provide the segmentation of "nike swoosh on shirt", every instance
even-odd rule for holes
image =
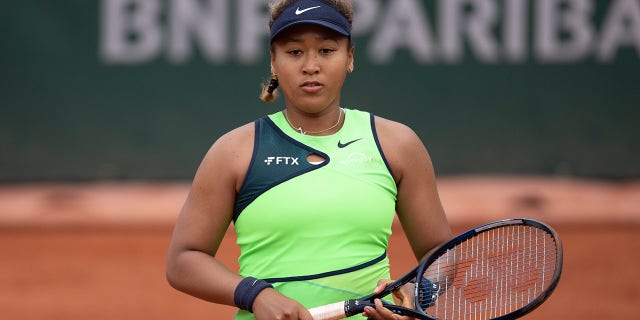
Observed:
[[[296,15],[299,15],[310,10],[316,9],[322,7],[320,6],[313,6],[315,7],[311,7],[304,9],[302,9],[302,10],[298,7],[295,12]]]
[[[363,138],[358,138],[360,139],[357,139],[347,142],[343,144],[343,142],[342,144],[340,140],[338,143],[338,147],[341,148],[347,147],[349,145],[362,139]]]

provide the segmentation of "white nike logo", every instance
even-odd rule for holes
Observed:
[[[302,9],[302,10],[298,7],[295,12],[296,15],[299,15],[310,10],[316,9],[322,7],[320,6],[313,6],[315,7],[311,7],[304,9]]]

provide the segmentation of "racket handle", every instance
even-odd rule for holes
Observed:
[[[317,307],[309,309],[309,311],[313,317],[314,320],[336,320],[346,318],[345,309],[345,302],[344,301]]]

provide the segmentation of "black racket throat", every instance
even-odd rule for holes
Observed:
[[[414,283],[419,266],[410,272],[387,286],[380,292],[376,294],[372,294],[364,297],[358,300],[364,301],[368,301],[373,303],[375,299],[380,299],[386,296],[399,289],[406,284],[413,281]]]
[[[418,271],[422,269],[432,261],[429,259],[423,259],[420,264],[411,271],[392,283],[388,285],[380,292],[376,294],[371,294],[356,300],[357,299],[348,300],[345,304],[345,312],[346,316],[352,316],[363,312],[365,307],[369,306],[375,308],[375,299],[381,299],[382,305],[397,315],[412,317],[418,319],[432,319],[415,309],[399,306],[389,303],[382,299],[403,286],[409,283],[415,283],[417,290],[420,290],[420,284],[415,282],[423,282],[427,279],[417,280]],[[420,299],[417,299],[416,303],[421,304],[422,308],[425,309],[428,307],[424,303],[431,303]],[[438,248],[433,248],[427,256],[429,256],[435,252]]]
[[[398,315],[411,317],[419,319],[430,319],[419,312],[413,309],[408,308],[391,304],[382,299],[408,283],[413,282],[415,283],[418,270],[422,264],[427,263],[424,261],[418,266],[417,266],[411,271],[399,279],[388,285],[380,292],[376,294],[371,294],[356,300],[354,299],[346,301],[345,306],[345,316],[351,316],[362,313],[365,307],[369,306],[375,309],[375,299],[381,299],[382,304],[389,310]]]

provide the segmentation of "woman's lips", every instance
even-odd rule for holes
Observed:
[[[323,88],[323,85],[321,83],[313,81],[306,81],[308,82],[304,82],[301,86],[301,88],[304,92],[311,93],[315,93],[319,91]]]

